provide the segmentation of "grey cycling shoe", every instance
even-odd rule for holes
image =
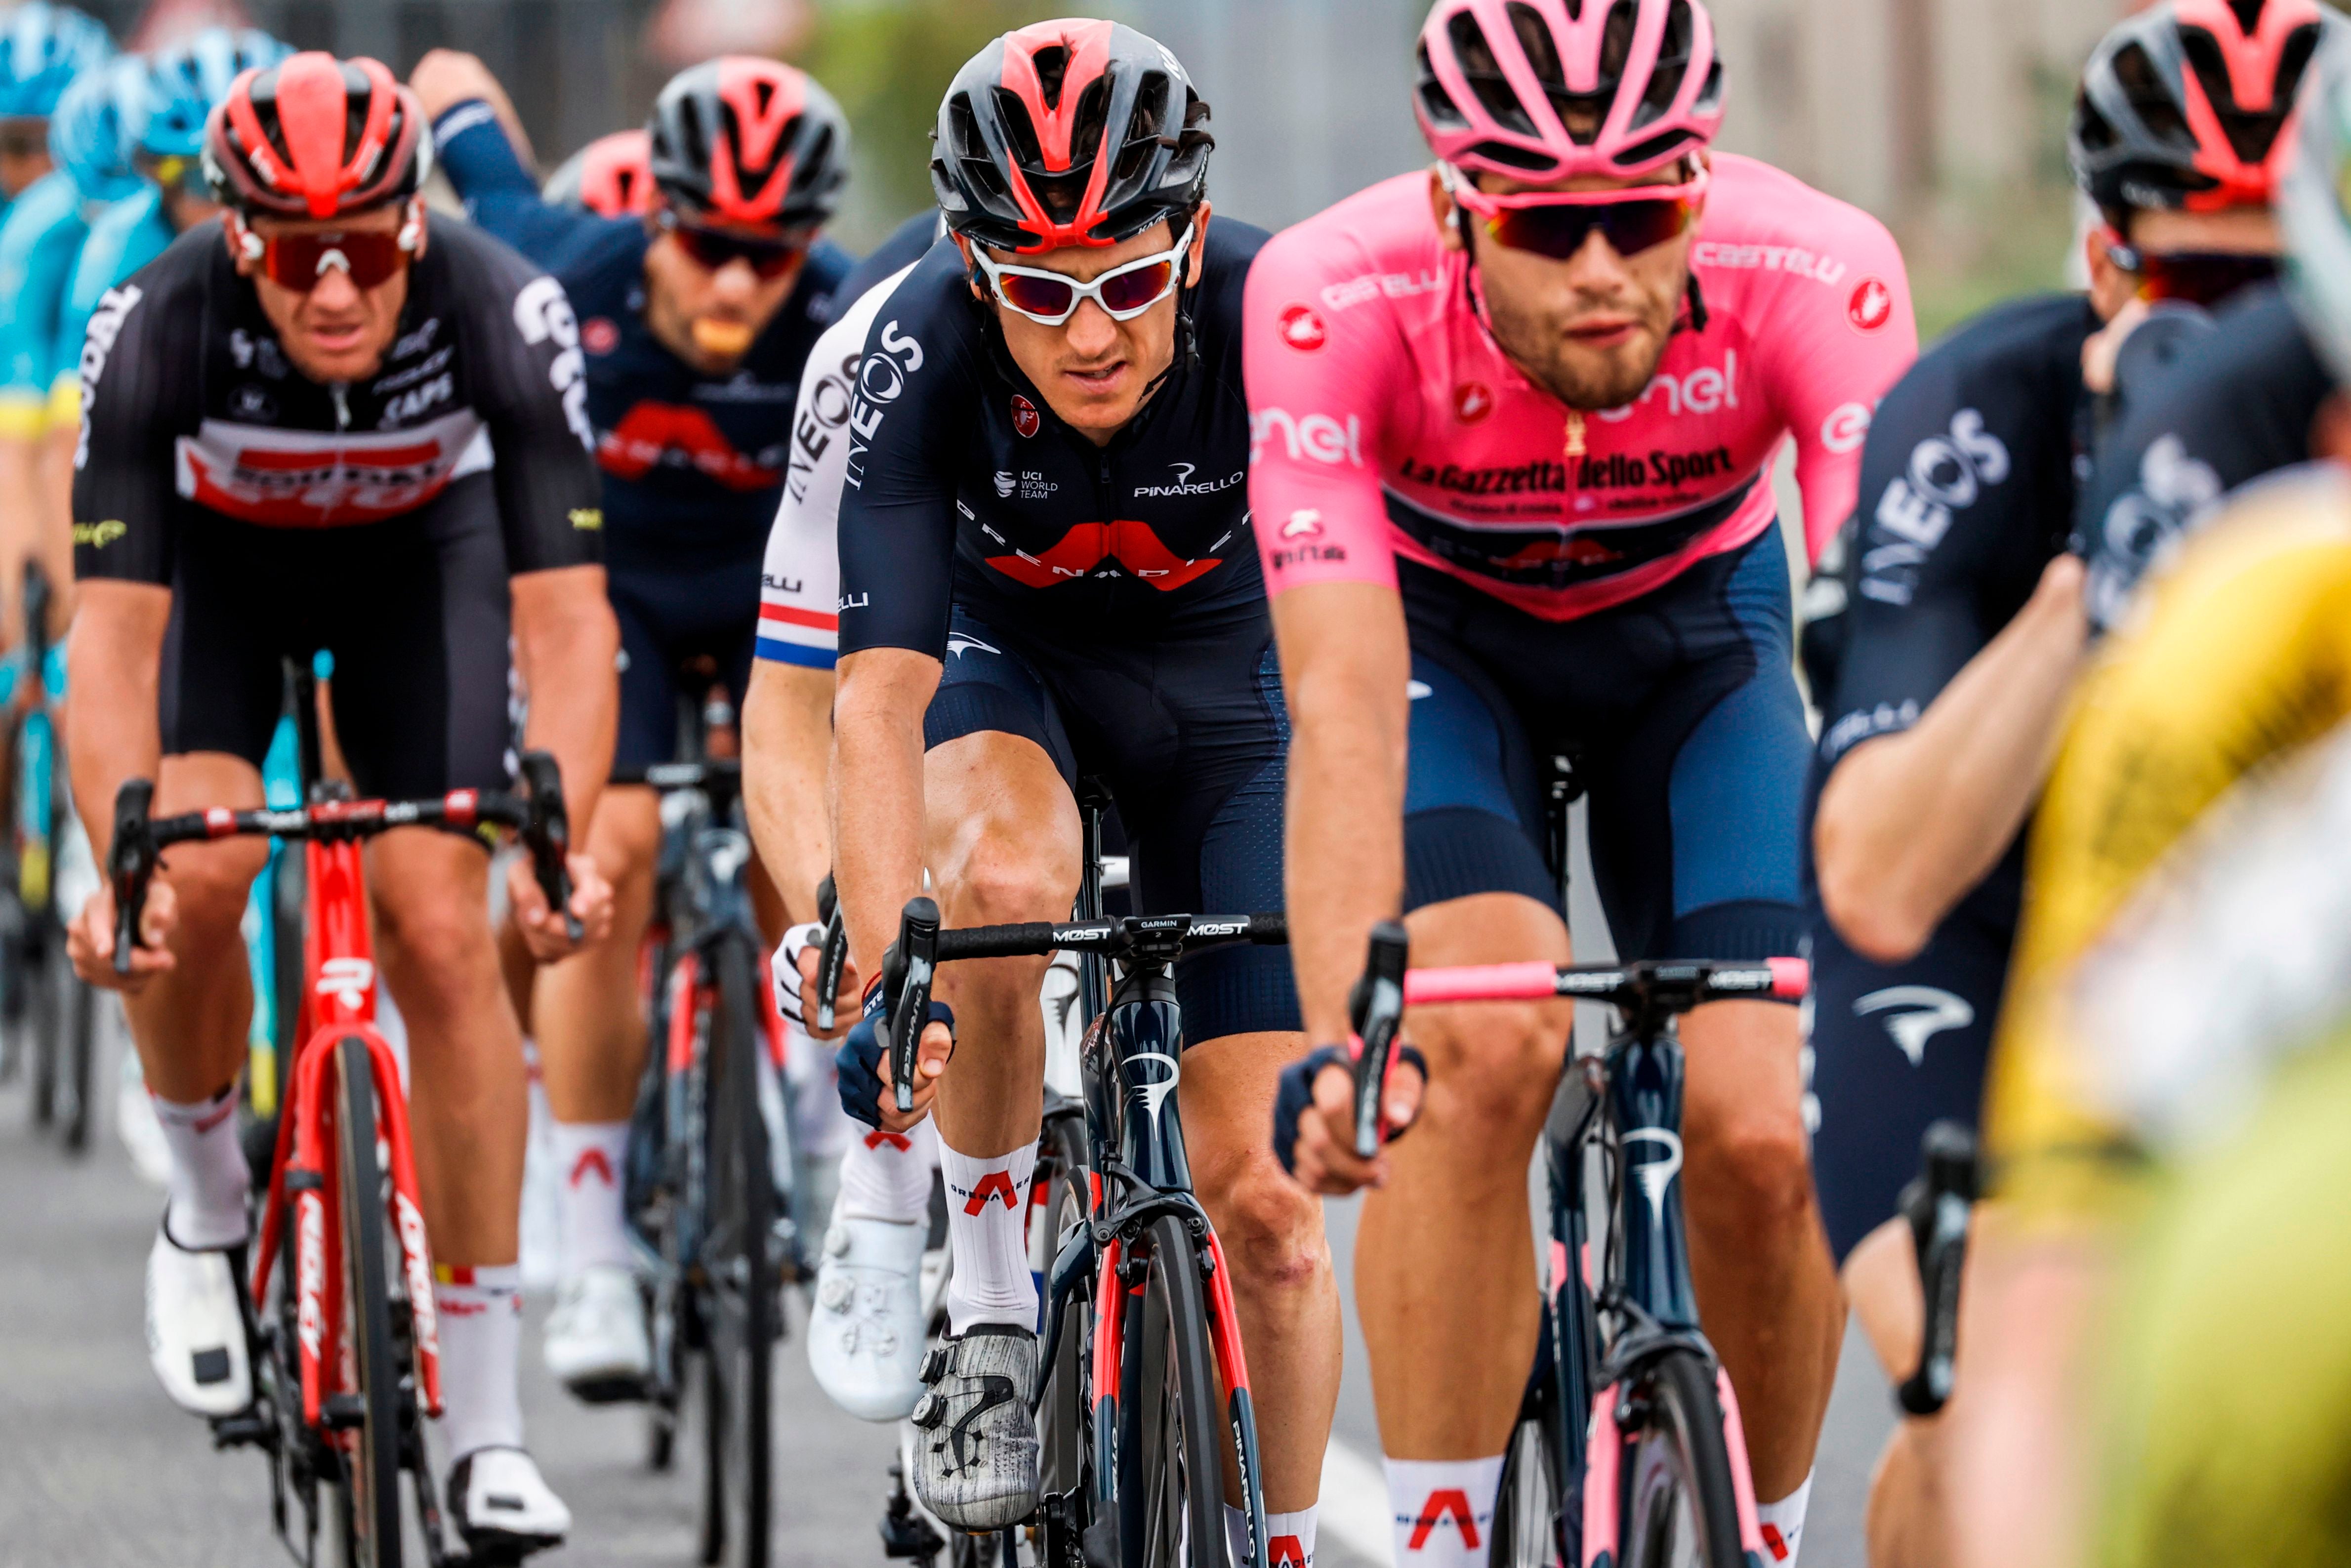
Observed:
[[[924,1395],[910,1417],[918,1433],[915,1490],[921,1500],[944,1524],[968,1531],[998,1530],[1016,1524],[1037,1510],[1040,1488],[1040,1442],[1029,1399],[1036,1379],[1039,1345],[1035,1333],[1016,1326],[980,1324],[931,1350],[923,1366]]]

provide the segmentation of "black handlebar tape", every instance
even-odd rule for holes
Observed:
[[[118,792],[108,869],[116,904],[116,921],[112,963],[116,975],[129,976],[147,889],[157,858],[151,832],[151,811],[155,785],[150,779],[133,779],[124,780]]]
[[[1956,1359],[1959,1291],[1977,1186],[1978,1158],[1975,1138],[1962,1124],[1945,1119],[1930,1125],[1922,1140],[1923,1173],[1903,1194],[1902,1208],[1911,1228],[1918,1263],[1925,1308],[1919,1364],[1898,1388],[1898,1400],[1904,1411],[1921,1417],[1940,1412],[1952,1391]]]
[[[1378,1154],[1384,1135],[1384,1091],[1389,1065],[1399,1031],[1404,1005],[1403,983],[1409,955],[1409,938],[1401,923],[1390,921],[1378,924],[1372,932],[1365,969],[1351,998],[1351,1020],[1363,1046],[1355,1062],[1354,1149],[1359,1158],[1371,1159]]]
[[[520,773],[528,791],[528,810],[522,834],[533,859],[534,876],[551,910],[561,916],[568,940],[576,944],[584,936],[582,924],[570,908],[571,886],[568,871],[569,823],[559,767],[550,753],[530,750],[520,758]]]
[[[817,904],[823,932],[820,957],[816,1009],[818,1030],[830,1032],[836,1024],[835,1000],[847,958],[845,923],[838,900],[835,878],[829,872],[817,889]]]
[[[897,952],[903,973],[903,982],[893,990],[893,1001],[888,1019],[894,1099],[898,1112],[912,1112],[918,1049],[929,1016],[932,985],[937,961],[941,917],[935,901],[920,896],[909,901],[903,913]]]

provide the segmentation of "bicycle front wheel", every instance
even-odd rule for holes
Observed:
[[[776,1200],[767,1129],[758,1101],[758,1054],[766,1045],[752,980],[752,959],[742,941],[726,940],[713,950],[716,986],[702,998],[711,1078],[708,1224],[702,1259],[707,1297],[705,1406],[709,1446],[704,1461],[714,1468],[706,1498],[716,1517],[705,1520],[704,1561],[740,1568],[766,1568],[770,1557],[772,1359],[779,1312],[779,1271],[774,1239]]]
[[[1628,1405],[1635,1416],[1622,1431],[1619,1563],[1625,1568],[1740,1568],[1743,1561],[1730,1458],[1724,1437],[1724,1421],[1712,1369],[1696,1352],[1678,1348],[1658,1354],[1632,1377]]]
[[[343,1415],[357,1419],[344,1449],[353,1568],[402,1568],[400,1498],[402,1379],[391,1327],[383,1180],[377,1160],[376,1104],[369,1047],[363,1039],[348,1035],[336,1045],[338,1192],[345,1289],[343,1330],[350,1343],[357,1408]]]
[[[1132,1458],[1121,1480],[1122,1515],[1130,1529],[1126,1562],[1146,1568],[1228,1568],[1230,1556],[1223,1521],[1225,1440],[1220,1413],[1222,1392],[1212,1348],[1199,1262],[1189,1228],[1180,1217],[1162,1216],[1147,1230],[1151,1252],[1142,1309],[1128,1352],[1140,1361],[1127,1378],[1138,1387],[1133,1413],[1137,1441],[1122,1446]]]

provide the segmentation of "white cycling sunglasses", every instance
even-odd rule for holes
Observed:
[[[1195,234],[1190,224],[1170,249],[1124,264],[1085,283],[1056,271],[998,264],[977,243],[970,252],[987,278],[998,299],[1018,313],[1043,326],[1066,324],[1082,301],[1091,298],[1113,320],[1123,322],[1137,318],[1173,292],[1180,281],[1183,260]]]

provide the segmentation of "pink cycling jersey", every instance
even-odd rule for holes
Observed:
[[[1387,180],[1277,235],[1258,256],[1245,292],[1245,372],[1252,421],[1251,506],[1270,592],[1331,580],[1394,582],[1396,556],[1446,571],[1540,619],[1563,622],[1649,592],[1699,559],[1747,544],[1777,515],[1768,468],[1792,435],[1812,555],[1854,509],[1865,439],[1875,405],[1916,357],[1917,339],[1906,272],[1892,236],[1869,215],[1760,162],[1719,153],[1690,260],[1708,316],[1704,330],[1677,330],[1643,395],[1626,408],[1580,415],[1522,376],[1501,352],[1469,298],[1466,257],[1442,246],[1424,172]]]

